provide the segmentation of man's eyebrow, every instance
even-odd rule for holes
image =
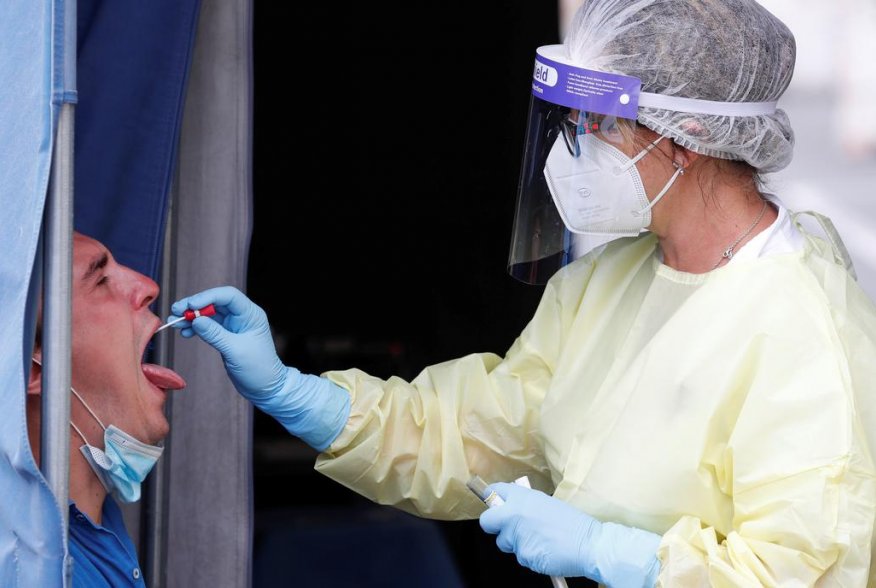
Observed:
[[[83,276],[83,281],[88,281],[93,277],[95,273],[104,268],[108,263],[108,255],[104,252],[100,257],[92,260]]]

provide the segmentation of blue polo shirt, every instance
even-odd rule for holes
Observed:
[[[69,551],[74,561],[73,570],[73,588],[110,588],[127,587],[146,588],[139,565],[134,546],[124,526],[121,511],[113,499],[108,495],[104,502],[102,512],[102,525],[97,525],[71,502],[69,508]]]

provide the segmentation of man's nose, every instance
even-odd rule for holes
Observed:
[[[131,294],[133,307],[137,309],[149,306],[157,297],[160,290],[158,284],[148,277],[133,270],[127,270],[130,272],[131,284]]]

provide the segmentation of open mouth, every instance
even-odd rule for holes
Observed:
[[[186,387],[186,382],[181,376],[171,369],[156,364],[143,362],[141,366],[144,375],[149,382],[156,387],[162,390],[172,390],[181,389]],[[152,336],[155,332],[162,322],[155,316],[156,323],[152,329]],[[141,358],[145,353],[146,346],[151,338],[151,337],[144,342],[141,352]]]

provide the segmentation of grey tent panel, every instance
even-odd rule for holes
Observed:
[[[203,1],[183,120],[173,217],[175,247],[174,298],[210,287],[226,284],[245,290],[249,243],[252,226],[252,8],[250,0],[207,0]],[[252,520],[252,407],[233,390],[218,354],[203,342],[176,337],[173,347],[173,367],[187,379],[188,389],[173,394],[168,460],[170,473],[167,487],[166,584],[169,588],[242,588],[251,584]]]

